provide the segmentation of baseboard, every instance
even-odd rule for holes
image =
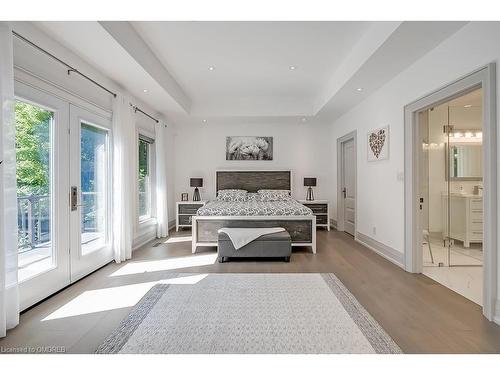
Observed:
[[[496,301],[494,314],[493,318],[493,322],[494,322],[499,325],[500,325],[500,299],[497,299]]]
[[[330,219],[330,227],[333,229],[337,230],[337,221],[334,219]]]
[[[151,241],[156,238],[156,225],[155,225],[145,230],[133,240],[132,248],[132,252],[143,246],[147,243]]]
[[[176,221],[175,219],[170,221],[169,220],[168,229],[170,230],[176,227]]]
[[[356,232],[355,240],[359,243],[372,250],[386,259],[390,261],[400,267],[404,269],[404,254],[391,247],[384,244],[360,232]]]

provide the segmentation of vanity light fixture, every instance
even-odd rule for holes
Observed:
[[[356,91],[360,92],[363,91],[363,88],[359,87],[360,88],[356,88]]]
[[[208,69],[210,71],[214,71],[215,70],[215,66],[209,66]]]
[[[463,130],[463,132],[455,132],[452,134],[450,134],[450,137],[454,140],[460,142],[466,142],[470,140],[470,141],[479,140],[482,138],[482,133],[483,132],[472,129],[468,130]]]
[[[143,89],[143,92],[146,93],[148,92],[148,89]]]
[[[466,104],[468,105],[464,105],[464,108],[470,108],[473,106],[470,104]]]
[[[202,119],[203,124],[204,123],[207,123],[207,119]]]
[[[289,69],[293,71],[294,69],[295,71],[297,67],[293,65],[289,66]]]

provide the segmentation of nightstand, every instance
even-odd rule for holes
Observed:
[[[207,203],[204,201],[180,201],[176,203],[176,232],[181,228],[191,228],[192,224],[192,216],[196,215],[197,210],[201,207]]]
[[[299,200],[300,203],[310,208],[313,212],[316,217],[316,227],[325,227],[329,232],[330,228],[329,222],[330,222],[329,208],[328,200],[315,200],[311,201],[305,200]]]

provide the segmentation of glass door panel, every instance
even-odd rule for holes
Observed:
[[[75,281],[107,263],[112,260],[110,217],[111,213],[111,168],[110,145],[111,123],[109,119],[82,108],[70,105],[71,148],[76,151],[71,153],[71,231],[71,280]]]
[[[18,277],[20,282],[53,268],[54,264],[54,250],[50,235],[53,231],[53,202],[52,198],[53,170],[53,142],[54,112],[37,105],[17,100],[15,106],[16,134],[17,193],[18,211]]]
[[[107,182],[109,177],[108,164],[108,131],[86,123],[81,121],[80,127],[81,147],[80,151],[81,165],[81,194],[80,198],[81,206],[81,253],[84,255],[101,248],[107,244],[108,237],[107,228],[108,207],[107,190]]]
[[[482,187],[483,166],[482,127],[482,91],[480,89],[465,95],[466,101],[461,98],[454,99],[448,106],[448,138],[446,175],[448,186],[448,198],[447,202],[449,227],[448,239],[449,266],[482,266],[483,260],[482,242],[483,238],[483,210]],[[468,270],[468,276],[474,278],[479,276],[475,274],[476,271]]]

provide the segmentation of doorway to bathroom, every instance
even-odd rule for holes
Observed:
[[[405,206],[405,271],[416,273],[424,273],[424,255],[429,260],[430,254],[424,226],[426,214],[425,209],[434,209],[438,203],[426,205],[426,183],[421,179],[425,172],[425,156],[423,143],[429,143],[429,148],[442,146],[443,150],[437,153],[444,156],[445,179],[441,192],[441,206],[445,204],[445,218],[449,220],[443,226],[441,237],[445,258],[441,268],[448,267],[452,272],[455,267],[467,267],[469,271],[475,267],[482,271],[481,298],[480,302],[485,318],[500,324],[500,309],[497,303],[498,277],[497,261],[498,257],[498,212],[497,197],[498,193],[497,140],[496,65],[492,63],[468,74],[405,106],[405,182],[404,186]],[[428,139],[424,142],[424,137],[421,133],[429,119],[429,110],[448,103],[465,96],[480,89],[480,95],[482,118],[482,132],[471,132],[474,128],[469,120],[467,127],[460,131],[453,127],[454,118],[445,113],[445,120],[441,132],[443,139],[440,143],[432,142]],[[468,218],[463,215],[458,215],[454,210],[457,205],[452,198],[463,199],[467,192],[460,194],[460,182],[464,192],[466,183],[474,184],[472,192],[466,201],[469,202],[469,214],[480,207],[478,199],[482,200],[482,242],[469,241],[467,249],[467,240],[453,233],[458,218]],[[454,142],[455,137],[463,140],[469,138],[476,142],[481,139],[481,181],[474,175],[475,180],[454,180],[459,174],[460,165],[451,160],[456,155],[458,159],[462,150],[458,147],[454,147],[455,143],[469,143],[469,141]],[[470,249],[482,251],[482,267],[458,264],[464,254],[459,251],[461,246],[470,255]],[[432,250],[434,251],[432,233],[427,229]],[[452,194],[453,184],[458,185],[458,194]],[[463,103],[463,109],[472,108],[472,103]],[[454,111],[450,107],[450,114]],[[439,259],[437,265],[439,269]]]
[[[421,143],[419,170],[420,191],[419,198],[422,256],[422,273],[476,303],[482,306],[483,286],[483,115],[483,96],[481,87],[420,112],[418,125]]]

